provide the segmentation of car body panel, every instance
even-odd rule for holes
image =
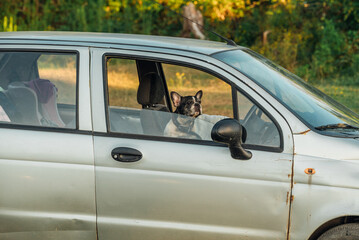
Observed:
[[[348,216],[359,216],[359,177],[358,173],[359,169],[359,147],[356,139],[339,138],[324,136],[312,131],[302,134],[294,135],[295,146],[294,167],[294,181],[292,193],[293,197],[291,216],[291,239],[308,239],[312,233],[322,225],[336,218]],[[315,173],[311,175],[304,172],[308,168],[314,169]],[[312,143],[320,143],[315,145]]]
[[[97,198],[98,230],[100,239],[116,239],[119,235],[124,236],[128,239],[194,239],[215,239],[219,237],[225,239],[237,239],[242,236],[254,239],[282,239],[286,237],[286,223],[288,219],[289,205],[287,199],[287,194],[290,189],[291,155],[275,153],[270,154],[259,151],[252,151],[253,157],[249,162],[234,160],[230,155],[227,147],[221,147],[139,140],[114,137],[107,137],[95,136],[96,192]],[[138,163],[129,164],[116,162],[109,154],[114,147],[128,147],[136,149],[142,153],[143,157]],[[257,169],[257,165],[266,165],[265,169]],[[167,153],[171,157],[163,157]]]
[[[302,134],[295,134],[294,137],[296,147],[294,152],[299,155],[313,156],[314,157],[331,159],[344,160],[359,160],[359,150],[358,139],[352,138],[348,138],[332,137],[319,134],[313,131],[309,131]],[[312,144],[314,143],[321,143],[319,144]]]
[[[71,47],[61,46],[48,47],[29,45],[1,45],[1,50],[8,50],[12,49],[34,51],[46,51],[54,52],[71,50],[79,52],[79,80],[78,90],[80,98],[78,107],[80,114],[78,122],[79,130],[58,129],[39,127],[1,124],[0,135],[0,239],[96,239],[96,221],[93,144],[92,136],[86,133],[92,130],[89,91],[89,55],[88,48]]]
[[[7,140],[0,142],[1,155],[0,164],[0,239],[10,239],[21,236],[27,239],[36,239],[37,234],[46,238],[50,236],[56,240],[66,235],[72,239],[76,239],[82,235],[92,239],[96,239],[95,207],[93,153],[92,148],[92,140],[90,135],[81,135],[61,133],[41,132],[26,130],[20,130],[0,128],[0,136]],[[71,237],[70,231],[75,231]],[[42,151],[37,150],[41,147]],[[18,148],[20,143],[22,147]]]
[[[340,217],[355,216],[359,216],[359,174],[358,176],[359,167],[358,160],[342,160],[322,158],[302,155],[299,154],[295,156],[294,172],[293,197],[291,216],[291,239],[308,239],[312,233],[322,225],[332,220]],[[305,168],[312,168],[316,170],[312,176],[305,173]]]
[[[233,160],[227,147],[196,144],[169,142],[165,140],[142,140],[137,136],[106,135],[107,131],[105,118],[103,80],[102,64],[103,55],[108,53],[141,58],[161,59],[167,62],[185,63],[210,69],[223,76],[256,95],[250,88],[231,75],[197,58],[181,57],[175,55],[146,52],[140,53],[133,51],[91,48],[92,70],[95,76],[92,80],[92,105],[97,109],[93,113],[94,130],[98,133],[94,136],[95,155],[97,208],[99,239],[114,239],[120,235],[130,239],[194,239],[238,239],[238,237],[246,237],[250,239],[285,239],[289,209],[293,148],[292,133],[285,120],[264,100],[259,97],[254,99],[267,107],[281,124],[284,137],[283,144],[283,152],[279,153],[253,150],[253,158],[249,161]],[[136,149],[142,153],[143,159],[135,163],[121,163],[114,160],[110,153],[115,147],[126,147]]]
[[[121,34],[111,33],[113,34],[95,33],[71,32],[54,32],[49,31],[45,32],[4,32],[0,34],[3,42],[15,43],[13,42],[25,42],[29,43],[40,42],[57,45],[59,41],[63,45],[94,46],[98,45],[102,47],[112,45],[122,46],[148,47],[169,50],[173,49],[188,52],[196,52],[208,55],[220,51],[235,49],[236,47],[219,42],[201,40],[185,38],[167,37],[162,37],[147,35]]]

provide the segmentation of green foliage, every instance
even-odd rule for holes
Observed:
[[[226,37],[235,40],[238,44],[252,48],[297,74],[312,83],[336,83],[340,82],[347,85],[359,84],[359,1],[345,0],[317,0],[311,1],[295,0],[191,0],[202,13],[204,18],[204,25]],[[135,33],[174,36],[181,36],[183,18],[174,12],[182,13],[182,7],[190,2],[190,0],[2,0],[0,4],[0,31],[41,30],[81,31],[100,32]],[[206,38],[213,40],[220,40],[214,35],[205,31]],[[263,41],[265,31],[267,38]]]
[[[313,57],[312,67],[315,74],[321,79],[323,79],[332,76],[339,70],[345,67],[346,63],[344,54],[345,50],[345,38],[344,34],[337,30],[334,25],[333,21],[328,20],[323,23],[321,34],[321,38],[319,42],[316,47]]]
[[[302,77],[306,80],[315,83],[342,83],[348,85],[354,85],[359,83],[358,61],[359,47],[359,2],[348,1],[325,0],[321,1],[293,1],[293,5],[289,8],[285,5],[273,5],[266,6],[267,10],[265,17],[262,32],[270,30],[267,43],[263,44],[261,36],[257,38],[255,43],[249,46]]]

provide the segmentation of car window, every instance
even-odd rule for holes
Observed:
[[[77,71],[77,53],[71,53],[30,52],[1,52],[0,65],[0,123],[5,123],[36,126],[62,128],[70,128],[72,129],[76,127],[76,93]]]
[[[211,141],[211,130],[215,123],[222,119],[235,117],[233,102],[233,96],[236,96],[236,104],[240,121],[247,130],[247,136],[246,145],[260,145],[272,147],[279,147],[280,139],[278,130],[272,120],[245,96],[239,92],[233,95],[231,85],[217,77],[201,70],[181,65],[126,59],[115,57],[106,57],[106,63],[108,98],[108,127],[111,132],[167,137],[171,138],[194,139]]]
[[[260,108],[239,91],[237,91],[237,104],[239,109],[238,113],[240,122],[246,130],[247,134],[245,144],[250,145],[256,145],[276,148],[280,147],[280,134],[278,129],[270,117]]]
[[[224,118],[233,117],[233,109],[230,85],[215,77],[202,71],[191,68],[175,65],[155,63],[148,61],[139,61],[109,57],[106,61],[107,70],[109,127],[111,132],[116,132],[180,138],[207,140],[211,141],[210,133],[213,126],[219,120]],[[173,97],[175,92],[177,97],[182,99],[189,98],[190,103],[182,102],[180,106],[175,105]],[[189,110],[197,108],[198,116],[188,114]],[[180,111],[174,112],[179,108],[188,109],[187,113]],[[163,69],[163,76],[158,69]]]

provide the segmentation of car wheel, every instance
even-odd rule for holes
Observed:
[[[342,240],[340,239],[347,240],[358,240],[359,238],[359,223],[348,223],[350,224],[346,224],[340,225],[329,230],[322,234],[318,239],[319,240]]]

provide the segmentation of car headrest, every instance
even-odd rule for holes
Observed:
[[[30,88],[26,86],[23,82],[12,82],[8,87],[8,89],[6,93],[15,105],[15,109],[20,113],[21,117],[17,120],[15,122],[32,125],[41,125],[41,115],[38,108],[38,101],[36,93]]]
[[[137,95],[137,99],[138,103],[144,106],[149,105],[158,104],[163,102],[163,98],[165,94],[164,92],[164,88],[161,80],[158,74],[154,72],[150,72],[145,74],[144,74],[140,80],[140,83],[138,89]]]

